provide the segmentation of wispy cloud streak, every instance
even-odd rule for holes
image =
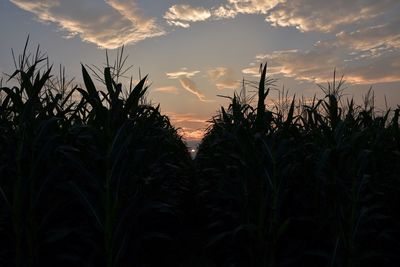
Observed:
[[[200,101],[204,102],[208,102],[210,100],[207,100],[204,94],[200,92],[195,82],[192,80],[186,77],[181,77],[179,80],[182,87],[183,88],[187,91],[191,93],[197,97]]]
[[[178,94],[178,89],[174,86],[165,86],[163,87],[158,87],[152,90],[154,92],[164,93],[171,94]]]

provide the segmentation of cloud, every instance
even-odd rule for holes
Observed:
[[[212,8],[212,15],[214,19],[222,19],[233,18],[240,14],[267,14],[267,12],[273,8],[278,4],[286,0],[228,0],[226,4],[216,7]]]
[[[276,51],[275,52],[256,56],[256,62],[268,62],[268,70],[270,74],[280,74],[288,77],[292,77],[298,80],[302,80],[319,83],[325,82],[331,79],[333,69],[336,67],[339,73],[344,73],[346,81],[356,84],[372,84],[384,82],[393,82],[400,81],[400,74],[396,65],[400,58],[400,49],[384,49],[374,56],[375,51],[355,51],[333,40],[317,42],[310,50],[298,50]],[[249,74],[256,74],[256,68],[243,69],[242,72]]]
[[[96,44],[98,47],[113,49],[125,44],[132,44],[148,38],[159,36],[166,34],[156,22],[155,18],[147,18],[142,16],[136,1],[120,0],[108,0],[102,2],[91,0],[72,0],[68,1],[52,0],[10,0],[13,4],[22,9],[30,12],[36,15],[38,20],[45,23],[54,23],[61,29],[67,33],[67,37],[79,36],[83,41]]]
[[[205,124],[208,120],[208,118],[201,117],[196,114],[192,113],[180,113],[170,112],[166,112],[166,113],[171,120],[172,121],[178,124],[183,123],[190,124],[188,123],[201,124]]]
[[[331,32],[337,29],[338,27],[361,22],[367,22],[387,11],[399,4],[398,0],[383,0],[379,1],[369,0],[355,0],[351,1],[345,0],[326,1],[314,0],[298,0],[296,1],[284,1],[278,4],[268,12],[266,20],[275,26],[287,27],[288,26],[294,26],[303,31],[312,31]]]
[[[207,102],[205,95],[200,92],[195,82],[192,80],[186,77],[181,77],[179,80],[181,84],[182,87],[189,92],[195,95],[199,100],[203,102]]]
[[[400,58],[400,50],[396,50],[392,51],[386,51],[378,57],[371,57],[361,58],[355,61],[354,64],[350,65],[345,68],[346,80],[358,84],[373,84],[380,83],[399,82],[400,80],[399,64]]]
[[[179,79],[179,81],[183,89],[195,95],[200,101],[205,102],[209,102],[212,100],[207,100],[203,93],[201,93],[196,84],[192,79],[189,79],[199,73],[201,72],[199,71],[188,71],[187,68],[182,68],[181,70],[174,72],[170,72],[165,74],[171,79]]]
[[[181,77],[188,77],[188,78],[192,77],[197,74],[201,72],[199,71],[188,71],[187,68],[182,68],[181,70],[174,72],[167,72],[166,75],[171,79],[177,79]]]
[[[220,6],[212,9],[212,14],[213,18],[218,19],[227,19],[236,17],[237,13],[237,11],[228,6]]]
[[[231,72],[231,70],[227,68],[223,67],[216,67],[218,68],[209,69],[207,72],[208,75],[211,79],[216,80],[221,78],[227,75],[228,72]]]
[[[228,0],[229,5],[230,4],[231,8],[235,10],[238,13],[253,14],[260,13],[264,14],[274,7],[278,4],[285,1],[286,0]]]
[[[174,86],[163,86],[165,87],[160,87],[153,89],[153,92],[167,93],[170,94],[178,94],[178,89]]]
[[[396,65],[400,58],[400,35],[398,28],[400,21],[397,15],[400,8],[400,2],[393,0],[374,1],[364,0],[347,1],[341,0],[336,1],[298,0],[281,2],[267,12],[267,21],[276,26],[295,26],[302,31],[314,31],[334,33],[329,39],[317,42],[309,49],[299,50],[275,51],[271,53],[256,55],[257,63],[268,61],[269,73],[292,77],[296,79],[320,83],[331,79],[332,70],[336,67],[338,71],[344,73],[347,81],[356,84],[372,84],[386,82],[400,82],[400,74]],[[254,67],[242,69],[242,73],[258,76],[258,68]]]
[[[167,23],[171,26],[175,26],[185,28],[189,28],[190,26],[190,24],[188,23],[183,22],[179,21],[167,21]]]
[[[143,31],[151,31],[154,26],[155,22],[155,19],[146,19],[141,16],[141,11],[138,7],[137,3],[135,1],[121,0],[105,0],[105,2],[117,11],[125,18],[132,22],[132,24]]]
[[[235,74],[233,70],[229,68],[223,67],[218,67],[216,68],[210,69],[207,71],[208,77],[214,81],[215,81],[217,89],[221,90],[224,89],[236,89],[238,86],[238,81],[239,80],[235,79]]]
[[[204,136],[205,130],[201,129],[197,129],[186,127],[181,127],[181,133],[184,139],[187,140],[192,140],[201,141]]]
[[[400,48],[400,31],[399,33],[400,18],[387,23],[361,28],[351,32],[342,31],[336,35],[337,39],[341,44],[346,45],[356,50],[369,50],[374,49],[378,47],[395,48]]]
[[[180,128],[180,132],[184,138],[184,139],[189,140],[194,140],[198,141],[202,139],[204,134],[204,130],[206,129],[207,125],[208,117],[199,116],[198,114],[190,113],[182,113],[170,112],[166,112],[166,114],[170,119],[175,126]]]
[[[182,27],[187,28],[191,25],[187,22],[193,22],[204,21],[211,17],[211,13],[209,10],[202,7],[193,7],[186,4],[180,5],[172,5],[164,15],[164,19],[167,19],[168,24]]]
[[[221,90],[226,89],[237,89],[239,85],[238,81],[234,80],[223,80],[216,83],[216,85],[217,89]]]
[[[298,50],[278,51],[256,56],[256,62],[269,61],[269,73],[280,74],[297,79],[320,83],[331,79],[332,70],[336,67],[338,71],[344,73],[347,82],[357,84],[371,84],[400,81],[400,74],[397,65],[400,59],[400,35],[398,28],[400,21],[396,12],[388,10],[397,3],[397,10],[400,9],[400,3],[390,0],[378,1],[356,1],[350,3],[355,6],[348,7],[350,2],[335,1],[328,2],[312,2],[315,0],[301,0],[297,2],[293,1],[279,4],[268,14],[290,7],[294,10],[279,15],[279,19],[283,21],[286,13],[291,20],[286,26],[297,25],[301,30],[336,31],[340,26],[348,25],[329,39],[317,42],[309,50]],[[304,15],[305,20],[302,19],[295,23],[293,19],[301,16],[306,10],[310,10],[309,16]],[[256,68],[246,68],[241,72],[256,75]],[[338,14],[329,10],[335,10],[343,15],[338,19],[329,14]],[[306,4],[301,6],[299,2]]]
[[[260,76],[260,71],[259,67],[250,67],[248,68],[242,69],[242,73],[245,74],[251,75],[254,76]]]
[[[302,51],[296,50],[276,51],[272,53],[264,55],[258,55],[257,57],[260,62],[267,61],[268,63],[268,69],[271,74],[271,68],[273,68],[274,75],[278,73],[288,77],[294,77],[297,79],[317,82],[326,81],[331,75],[332,70],[336,67],[341,68],[344,63],[340,54],[345,52],[337,47],[333,46],[328,42],[318,42],[309,50]]]
[[[248,75],[250,75],[256,77],[260,77],[261,75],[261,69],[262,71],[260,64],[265,64],[265,62],[272,56],[269,54],[261,54],[256,56],[257,63],[258,63],[258,67],[253,67],[257,64],[253,62],[250,67],[242,69],[242,73]],[[267,75],[280,74],[281,68],[276,66],[271,66],[270,62],[267,62]],[[276,51],[273,53],[286,53],[295,52],[298,50],[288,50],[284,51]]]
[[[318,0],[298,0],[294,1],[280,0],[228,0],[225,4],[212,8],[212,15],[214,19],[220,19],[233,18],[239,14],[260,14],[265,16],[265,20],[274,26],[286,27],[290,26],[295,27],[302,31],[334,32],[338,29],[348,25],[364,23],[365,24],[378,17],[381,17],[389,11],[400,8],[400,4],[398,0],[383,0],[379,1],[371,0],[354,0],[350,1],[346,0],[324,1]]]

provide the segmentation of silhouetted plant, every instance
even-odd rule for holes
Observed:
[[[362,106],[343,98],[344,79],[337,81],[335,70],[332,82],[320,87],[325,94],[325,98],[308,100],[298,97],[290,99],[284,91],[274,105],[266,105],[266,99],[275,82],[267,76],[267,65],[261,65],[259,82],[243,82],[242,92],[229,97],[231,103],[212,118],[193,162],[183,141],[167,117],[161,114],[159,106],[153,106],[144,100],[148,87],[146,75],[134,86],[132,81],[125,87],[120,83],[130,68],[123,68],[128,59],[123,54],[123,48],[117,52],[117,58],[112,65],[106,53],[106,67],[81,65],[84,87],[74,85],[72,80],[67,80],[62,66],[59,77],[54,77],[46,56],[38,48],[34,54],[27,53],[28,39],[21,56],[14,58],[16,70],[0,85],[0,266],[292,266],[397,266],[399,261],[400,221],[398,207],[400,192],[400,136],[399,121],[400,107],[378,114],[375,109],[373,91],[367,92]],[[256,87],[257,94],[251,97],[245,92],[248,85]],[[252,98],[257,99],[257,105],[252,105]]]
[[[389,110],[381,117],[375,117],[372,92],[366,94],[364,106],[356,106],[353,100],[348,101],[347,106],[341,104],[344,80],[336,81],[336,72],[327,87],[320,86],[327,97],[297,104],[293,96],[286,110],[276,105],[267,110],[265,101],[268,92],[265,88],[266,70],[266,65],[262,69],[258,93],[257,109],[240,102],[235,94],[228,109],[221,108],[221,112],[214,118],[200,146],[196,159],[199,176],[208,178],[201,180],[202,196],[208,215],[209,254],[219,265],[227,266],[375,266],[383,263],[388,266],[395,266],[398,260],[399,225],[397,221],[398,215],[393,201],[400,188],[398,176],[400,165],[398,122],[399,110]]]
[[[113,75],[109,67],[104,68],[104,80],[106,93],[96,87],[83,65],[82,72],[86,90],[79,87],[67,88],[64,75],[56,80],[51,77],[51,67],[39,66],[47,60],[38,50],[34,56],[27,53],[28,39],[23,54],[19,59],[19,67],[8,79],[16,78],[20,86],[2,87],[0,138],[1,155],[0,174],[1,209],[0,232],[2,249],[0,255],[2,265],[31,266],[56,265],[99,265],[116,266],[134,263],[141,264],[153,260],[149,255],[155,244],[163,242],[157,251],[159,256],[176,260],[169,251],[179,245],[179,223],[180,195],[185,193],[186,176],[191,160],[186,147],[167,117],[160,114],[159,107],[141,104],[141,100],[147,89],[145,76],[135,87],[131,84],[126,98],[122,97],[122,85],[113,80]],[[80,99],[76,95],[76,91],[83,95]]]

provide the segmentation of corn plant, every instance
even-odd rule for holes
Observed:
[[[148,76],[141,77],[135,86],[132,81],[125,86],[121,82],[130,68],[124,68],[127,59],[120,50],[114,64],[110,64],[107,51],[105,67],[82,65],[83,87],[67,79],[61,66],[59,77],[52,75],[52,66],[38,48],[34,54],[27,52],[28,39],[21,56],[14,58],[16,71],[0,82],[0,266],[312,266],[397,266],[399,261],[400,220],[398,210],[400,187],[400,151],[399,106],[378,113],[374,104],[374,95],[371,90],[364,96],[364,103],[357,105],[353,99],[343,99],[344,82],[343,75],[337,82],[336,71],[327,86],[320,86],[326,97],[307,100],[282,92],[275,105],[266,105],[270,90],[275,90],[274,80],[267,76],[267,65],[261,65],[259,82],[243,81],[242,91],[233,95],[227,108],[223,107],[211,120],[196,157],[192,160],[183,141],[167,117],[161,114],[159,106],[151,105],[146,99]],[[246,85],[258,90],[254,96],[247,95]]]
[[[199,176],[209,177],[201,181],[203,190],[201,196],[210,215],[207,223],[209,256],[218,264],[241,266],[354,266],[375,265],[382,261],[389,266],[396,266],[398,250],[394,244],[399,235],[396,211],[392,204],[393,194],[399,190],[397,174],[399,168],[398,123],[399,109],[386,111],[382,117],[375,115],[371,90],[366,96],[363,106],[357,106],[352,99],[347,101],[347,105],[342,105],[343,76],[338,82],[334,71],[333,81],[326,87],[320,86],[326,96],[322,99],[315,98],[310,101],[296,102],[295,97],[290,101],[286,98],[287,108],[282,106],[282,100],[268,110],[264,101],[269,91],[265,89],[266,69],[264,65],[258,88],[258,102],[256,108],[246,104],[235,94],[228,109],[221,108],[221,112],[214,118],[201,144],[196,160]]]
[[[150,255],[157,243],[163,244],[156,250],[159,256],[174,262],[181,260],[168,252],[179,245],[180,219],[178,215],[184,201],[180,200],[182,194],[187,194],[187,170],[191,160],[185,145],[167,117],[161,114],[159,107],[143,104],[142,99],[147,89],[147,75],[136,85],[129,84],[128,93],[124,98],[122,85],[116,81],[111,67],[104,68],[104,91],[97,88],[83,64],[82,72],[85,89],[66,81],[64,73],[59,77],[51,77],[51,68],[47,63],[47,58],[37,51],[34,56],[27,52],[28,39],[23,54],[18,60],[18,69],[9,76],[9,80],[15,79],[17,85],[12,87],[1,87],[0,142],[2,162],[0,168],[0,194],[1,198],[0,227],[1,244],[0,263],[5,266],[82,265],[96,266],[100,265],[113,266],[132,264],[142,264],[155,260]]]

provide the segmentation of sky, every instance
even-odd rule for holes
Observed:
[[[394,0],[232,0],[7,0],[0,0],[0,74],[13,72],[12,48],[17,53],[23,50],[26,38],[30,36],[30,47],[33,51],[38,43],[55,66],[64,65],[69,78],[75,77],[75,83],[81,83],[80,63],[104,67],[106,49],[112,59],[119,47],[125,46],[124,54],[129,55],[127,64],[134,79],[139,79],[139,68],[142,75],[149,74],[150,87],[148,98],[152,103],[159,104],[163,113],[167,114],[189,143],[199,141],[211,117],[215,115],[221,105],[226,105],[228,100],[217,95],[232,96],[235,90],[240,92],[242,80],[258,81],[260,63],[268,63],[267,75],[276,80],[276,90],[272,91],[269,101],[273,103],[278,93],[283,87],[291,95],[302,96],[307,99],[322,93],[317,84],[323,85],[332,80],[334,68],[339,76],[343,74],[346,81],[345,95],[361,103],[363,97],[371,86],[376,96],[375,103],[381,110],[400,104],[400,15],[400,0]],[[253,94],[252,89],[248,88],[248,94]]]

